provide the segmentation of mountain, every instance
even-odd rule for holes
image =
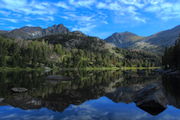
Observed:
[[[8,31],[0,30],[0,35],[2,35],[6,33],[8,33]]]
[[[47,41],[51,44],[60,44],[69,49],[77,48],[84,49],[92,51],[109,51],[114,54],[114,50],[111,50],[116,46],[114,46],[111,44],[107,43],[99,38],[95,37],[87,36],[85,34],[80,31],[74,31],[72,32],[67,29],[63,24],[57,24],[59,25],[54,25],[50,27],[44,29],[40,27],[33,27],[25,26],[21,28],[12,30],[13,31],[0,31],[0,34],[8,38],[26,40],[32,40],[37,41],[35,40],[42,41]]]
[[[2,35],[9,38],[18,39],[30,39],[39,38],[45,36],[59,34],[66,34],[70,31],[62,24],[58,24],[60,25],[54,25],[51,27],[47,27],[49,28],[44,29],[40,27],[31,27],[27,26],[17,29],[15,29],[11,31],[7,32],[2,32],[0,30],[0,33],[2,33]]]
[[[79,31],[75,31],[71,32],[65,26],[61,24],[57,25],[43,29],[39,27],[27,27],[27,26],[7,32],[2,35],[6,37],[0,37],[0,47],[3,51],[3,56],[0,60],[0,66],[17,66],[22,65],[19,67],[27,67],[25,66],[34,67],[45,66],[45,65],[49,67],[56,66],[64,68],[68,67],[72,68],[74,67],[78,68],[83,67],[89,67],[106,66],[110,67],[131,66],[156,66],[160,65],[160,61],[157,56],[149,53],[129,50],[115,47],[117,46],[112,45],[97,37],[88,36]],[[8,57],[10,59],[4,59]],[[18,64],[22,62],[24,64]]]
[[[96,52],[107,52],[107,51],[111,53],[115,54],[115,52],[114,48],[117,48],[114,45],[107,43],[99,38],[95,37],[87,36],[84,34],[78,31],[74,31],[76,32],[69,32],[68,34],[64,34],[52,35],[41,37],[42,38],[32,39],[35,41],[45,41],[51,44],[60,44],[64,47],[68,49],[80,49]]]
[[[160,54],[164,51],[165,47],[173,46],[178,37],[180,33],[180,25],[171,29],[160,32],[157,33],[150,36],[145,37],[141,37],[132,33],[128,32],[120,33],[115,33],[109,37],[104,40],[110,43],[112,43],[118,47],[130,49],[142,50],[146,51],[150,51],[156,53],[160,53]]]
[[[133,50],[141,50],[155,53],[162,54],[165,48],[174,45],[174,44],[180,33],[180,25],[174,28],[154,34],[150,36],[145,37],[139,36],[135,34],[130,32],[116,33],[113,34],[104,40],[107,42],[113,44],[118,47],[121,48],[125,48]],[[72,39],[68,39],[66,42],[66,46],[70,46],[71,47],[75,45],[77,46],[77,44],[85,45],[89,46],[84,42],[86,42],[79,39],[75,39],[80,36],[83,40],[84,39],[83,37],[87,37],[85,34],[80,31],[74,31],[72,32],[67,29],[63,24],[57,24],[59,25],[54,25],[50,27],[44,29],[40,27],[31,27],[27,26],[17,29],[15,29],[11,31],[6,31],[0,30],[0,35],[6,37],[16,39],[32,39],[43,38],[43,37],[47,38],[47,35],[50,39],[51,44],[54,40],[55,39],[60,39],[62,44],[62,42],[64,38],[63,37],[71,36],[76,36],[76,37]],[[109,46],[113,45],[107,44],[105,45]]]
[[[129,46],[138,41],[138,40],[144,38],[142,37],[137,35],[130,32],[124,32],[122,33],[115,33],[106,39],[105,40],[110,43],[112,43],[121,48],[125,48]]]

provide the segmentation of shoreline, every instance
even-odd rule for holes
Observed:
[[[7,72],[20,71],[42,71],[46,69],[43,68],[31,68],[27,67],[27,68],[13,67],[0,67],[0,72]]]
[[[21,71],[46,71],[57,70],[61,71],[59,70],[76,70],[91,71],[99,71],[114,70],[148,70],[159,69],[162,67],[93,67],[77,68],[56,68],[58,67],[54,68],[47,68],[49,67],[45,68],[40,68],[42,67],[36,68],[32,68],[26,67],[28,68],[13,67],[0,67],[0,72],[6,72]]]

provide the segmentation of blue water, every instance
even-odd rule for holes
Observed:
[[[153,116],[145,112],[140,109],[133,103],[128,104],[122,103],[115,103],[106,97],[101,97],[101,98],[94,100],[90,100],[85,102],[80,105],[71,105],[62,112],[53,112],[53,111],[46,108],[39,109],[35,110],[23,110],[19,108],[15,108],[11,106],[1,106],[0,109],[0,120],[180,120],[180,110],[175,108],[171,106],[168,106],[168,108],[157,116]]]
[[[152,71],[135,71],[131,72],[113,71],[60,71],[59,73],[55,73],[21,72],[0,73],[0,120],[180,120],[180,93],[179,95],[180,87],[180,77],[174,76],[163,76]],[[45,79],[50,75],[60,75],[74,78],[73,80],[67,81],[57,81]],[[29,90],[25,93],[16,93],[12,92],[12,87],[23,87]]]

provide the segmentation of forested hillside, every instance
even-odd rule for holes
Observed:
[[[12,39],[0,37],[0,67],[23,67],[21,68],[29,67],[33,68],[40,67],[49,67],[68,68],[77,67],[75,68],[90,67],[111,67],[134,66],[140,66],[144,67],[151,66],[159,66],[160,64],[158,57],[154,55],[148,53],[133,51],[126,50],[118,48],[104,42],[104,41],[94,37],[91,37],[80,34],[75,33],[70,35],[58,35],[48,36],[41,38],[30,40],[24,40]]]
[[[162,58],[162,63],[165,67],[167,69],[179,69],[180,71],[180,35],[178,39],[176,42],[175,46],[169,47],[171,48],[166,48],[164,55]]]

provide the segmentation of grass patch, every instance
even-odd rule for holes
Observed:
[[[162,68],[160,67],[122,67],[119,69],[124,70],[150,70]]]
[[[59,70],[78,70],[91,71],[100,71],[113,70],[120,70],[120,68],[116,67],[87,67],[83,68],[62,68]]]

